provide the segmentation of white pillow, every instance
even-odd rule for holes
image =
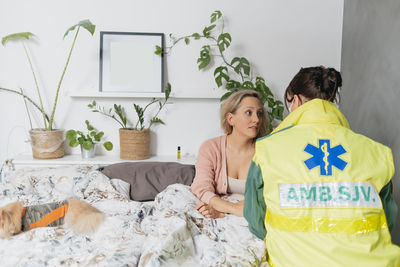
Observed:
[[[110,180],[112,184],[118,192],[124,196],[129,200],[130,198],[130,184],[120,179],[117,179],[115,178]]]

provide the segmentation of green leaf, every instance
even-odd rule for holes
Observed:
[[[103,144],[104,148],[108,151],[111,151],[113,148],[113,144],[110,142],[108,141]]]
[[[79,143],[79,144],[83,144],[85,142],[85,138],[81,136],[82,137],[78,137],[77,139]]]
[[[227,90],[231,91],[233,90],[237,90],[240,86],[241,85],[240,82],[234,80],[230,80],[226,83],[225,87]]]
[[[251,74],[250,73],[250,64],[246,58],[242,57],[243,58],[236,57],[231,61],[231,65],[233,66],[236,73],[239,74],[242,72],[247,75]]]
[[[96,102],[94,99],[91,104],[90,102],[88,105],[89,108],[96,108]]]
[[[217,19],[221,18],[222,14],[221,11],[218,10],[214,11],[211,15],[211,23],[214,23]]]
[[[162,53],[162,48],[160,46],[156,45],[156,49],[154,53],[157,55],[161,55]]]
[[[254,89],[254,84],[250,81],[246,81],[242,84],[242,88],[252,90]]]
[[[76,131],[71,129],[72,130],[68,130],[66,133],[66,138],[71,141],[76,139],[77,134]]]
[[[88,120],[85,120],[86,125],[88,130],[90,131],[94,130],[94,128],[90,123]]]
[[[195,40],[197,40],[201,38],[200,34],[198,33],[194,33],[190,36],[194,37]]]
[[[232,40],[232,39],[229,33],[223,33],[219,35],[217,41],[218,46],[221,52],[225,51],[225,49],[229,47]]]
[[[66,31],[63,37],[64,39],[68,34],[69,32],[75,30],[76,27],[82,27],[84,28],[93,35],[95,31],[95,27],[97,27],[89,21],[91,20],[83,20],[79,22],[79,23],[72,26]]]
[[[114,108],[115,112],[121,120],[121,121],[124,126],[125,129],[126,127],[127,118],[126,118],[122,109],[121,105],[118,105],[114,104]]]
[[[74,140],[70,140],[69,145],[69,146],[73,147],[77,147],[79,144],[79,143],[75,138]]]
[[[190,41],[188,37],[186,37],[185,40],[186,45],[189,45]]]
[[[89,150],[93,147],[93,143],[90,141],[87,141],[83,142],[82,146],[85,150]]]
[[[208,45],[204,45],[206,46],[203,46],[201,51],[200,52],[200,56],[197,61],[197,63],[200,65],[198,66],[199,70],[200,70],[204,68],[209,65],[210,61],[211,63],[211,58],[209,54],[210,48],[210,46]]]
[[[150,123],[153,124],[159,123],[165,125],[165,124],[162,120],[157,117],[153,117],[155,118],[151,119]]]
[[[6,42],[11,41],[17,41],[25,39],[28,40],[32,37],[36,37],[35,36],[33,33],[29,32],[19,32],[21,33],[16,33],[5,36],[2,39],[2,45],[5,46]]]
[[[267,100],[268,101],[268,105],[270,108],[274,108],[273,107],[275,103],[274,98],[269,97]]]
[[[222,85],[222,79],[226,80],[224,81],[229,81],[228,70],[226,66],[219,66],[221,67],[217,67],[214,72],[214,77],[218,87],[221,87]]]
[[[210,37],[211,30],[215,28],[215,26],[217,25],[213,24],[209,26],[204,28],[203,30],[203,34],[205,38]]]
[[[165,100],[168,100],[171,92],[171,85],[170,83],[166,83],[168,84],[166,85],[164,93],[165,93]]]
[[[220,100],[221,102],[228,98],[233,92],[234,91],[230,91],[226,93],[220,98]]]

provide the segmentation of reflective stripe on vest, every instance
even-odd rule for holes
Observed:
[[[362,218],[341,218],[319,217],[290,217],[271,212],[267,209],[265,222],[275,228],[287,231],[300,232],[329,233],[357,234],[361,234],[378,230],[384,228],[388,228],[384,212],[374,215]]]

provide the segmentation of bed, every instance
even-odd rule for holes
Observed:
[[[85,200],[105,213],[106,219],[95,233],[88,235],[76,235],[69,229],[61,227],[47,227],[39,228],[14,236],[9,239],[0,239],[0,266],[269,266],[265,262],[265,244],[249,232],[245,219],[230,215],[220,219],[206,219],[194,208],[199,200],[190,192],[189,186],[182,184],[172,184],[156,195],[155,200],[141,202],[131,200],[130,196],[108,177],[98,170],[97,165],[72,165],[59,167],[25,168],[16,171],[8,170],[2,173],[0,188],[1,195],[0,206],[15,201],[22,201],[26,206],[62,200],[74,197]],[[227,197],[231,202],[236,200]]]

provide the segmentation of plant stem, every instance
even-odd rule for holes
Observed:
[[[59,94],[60,88],[70,60],[75,43],[79,32],[80,26],[77,29],[68,57],[62,74],[57,88],[55,99],[51,115],[49,125],[49,130],[52,130],[53,123],[54,117],[55,112]]]
[[[157,112],[153,118],[156,118],[161,110],[162,110],[163,107],[166,103],[168,99],[165,99],[164,103],[160,106]],[[150,128],[153,123],[151,120],[148,128],[150,129]]]
[[[149,103],[147,104],[143,110],[143,115],[148,107],[156,102],[158,102],[158,100],[154,99]],[[140,119],[141,118],[139,118],[135,126],[135,129],[137,129]],[[157,116],[156,114],[155,118]],[[143,127],[142,124],[141,126]],[[150,129],[150,126],[149,127]]]
[[[49,120],[49,119],[47,115],[44,111],[45,110],[42,110],[40,106],[29,97],[22,93],[12,89],[2,88],[0,86],[0,90],[2,90],[14,93],[20,95],[26,99],[34,105],[40,112],[45,114],[45,118],[48,122]]]
[[[29,56],[28,52],[25,45],[25,42],[22,42],[23,47],[29,63],[29,65],[33,75],[36,87],[37,92],[39,97],[40,105],[42,112],[42,114],[44,122],[44,126],[47,130],[47,122],[45,118],[45,113],[43,112],[44,110],[43,104],[40,92],[39,87],[37,80],[36,75],[33,68],[30,57]],[[31,123],[31,127],[32,129],[32,125]],[[29,112],[28,115],[29,117]]]
[[[107,114],[108,113],[103,112],[99,109],[97,109],[99,113],[109,117],[113,119],[119,123],[122,127],[122,128],[126,128],[126,126],[116,118],[115,117],[115,116]]]
[[[24,104],[26,108],[26,110],[30,124],[30,128],[32,131],[33,126],[32,128],[32,123],[28,108],[27,105],[25,97],[23,100],[24,100]],[[23,94],[23,90],[24,89],[20,88],[21,93]],[[43,118],[45,122],[45,117],[43,114]]]

